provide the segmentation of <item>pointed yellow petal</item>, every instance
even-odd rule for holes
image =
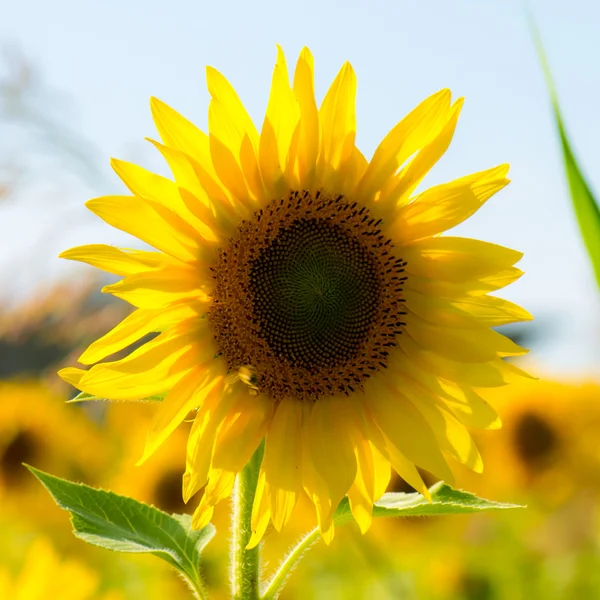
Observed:
[[[447,236],[429,238],[398,249],[407,264],[406,269],[407,273],[430,279],[438,279],[444,281],[459,282],[489,276],[511,267],[522,257],[522,253],[494,244],[472,239]]]
[[[143,455],[138,464],[144,463],[179,425],[191,410],[203,404],[208,395],[212,393],[221,394],[224,383],[224,376],[219,374],[214,364],[206,363],[194,368],[171,389],[156,411],[148,434]]]
[[[399,345],[405,353],[425,370],[435,373],[446,380],[470,387],[499,387],[514,381],[519,381],[527,375],[512,365],[500,359],[483,363],[467,363],[450,360],[437,354],[423,349],[408,336],[397,336]]]
[[[193,262],[197,256],[198,241],[185,235],[182,231],[174,228],[170,222],[164,219],[164,215],[159,215],[147,202],[140,198],[128,196],[107,196],[86,201],[87,208],[106,222],[116,228],[131,234],[173,257],[185,262]]]
[[[125,348],[151,332],[160,332],[184,320],[200,316],[192,307],[186,304],[182,304],[155,310],[137,309],[106,334],[91,344],[79,358],[79,362],[86,365],[95,363]]]
[[[415,188],[446,151],[451,143],[464,100],[460,98],[452,106],[447,117],[447,120],[438,135],[419,152],[415,157],[399,174],[397,178],[397,183],[386,195],[381,198],[381,202],[398,202],[404,197],[410,195]]]
[[[251,519],[252,534],[249,542],[246,548],[249,549],[256,547],[263,537],[269,523],[270,517],[270,500],[268,492],[265,485],[265,471],[261,470],[257,486],[253,507]]]
[[[390,462],[377,448],[374,444],[371,444],[371,448],[373,461],[374,477],[374,500],[378,500],[385,492],[388,487],[391,476]]]
[[[239,472],[247,463],[263,438],[273,415],[273,400],[262,394],[255,396],[246,393],[238,396],[236,405],[230,410],[217,435],[212,464],[214,469],[218,469],[235,473]]]
[[[299,182],[300,189],[312,189],[320,140],[319,121],[319,113],[316,105],[314,89],[314,63],[312,55],[307,48],[303,48],[298,60],[294,76],[293,88],[300,112],[299,136],[297,150],[297,159]]]
[[[58,375],[66,382],[75,387],[78,387],[81,378],[85,375],[86,371],[78,368],[71,367],[67,367],[58,371]]]
[[[451,299],[461,299],[468,295],[480,297],[483,294],[494,291],[504,287],[517,280],[523,275],[523,271],[515,267],[510,267],[506,269],[502,269],[491,275],[458,282],[443,281],[436,279],[417,276],[413,272],[404,283],[405,287],[420,293],[433,296],[438,296]]]
[[[72,248],[61,253],[58,257],[86,263],[110,273],[121,275],[129,275],[163,266],[171,258],[161,253],[125,250],[102,244],[91,244]],[[181,264],[173,260],[172,265]]]
[[[348,497],[351,511],[363,535],[368,530],[371,524],[373,503],[374,499],[374,469],[373,458],[370,445],[365,436],[365,439],[359,441],[356,447],[357,471],[356,478],[348,493]]]
[[[319,525],[322,535],[326,532],[333,534],[333,514],[331,500],[326,482],[316,469],[312,454],[310,442],[308,425],[313,406],[303,402],[304,415],[303,420],[306,425],[303,432],[302,461],[302,481],[305,491],[315,506]]]
[[[465,177],[448,183],[432,187],[419,195],[409,204],[401,205],[387,230],[395,239],[403,243],[438,234],[458,225],[472,215],[493,195],[507,185],[510,181],[505,177],[509,165],[502,166]]]
[[[241,145],[242,139],[247,135],[254,149],[258,151],[258,144],[259,136],[256,127],[234,89],[223,75],[215,69],[207,66],[206,73],[208,90],[212,97],[224,106],[234,126],[240,133],[235,146],[238,150]],[[212,132],[226,144],[226,139],[222,138],[218,129]]]
[[[229,147],[211,133],[210,138],[210,142],[211,154],[215,170],[222,184],[239,203],[247,203],[249,199],[249,194],[243,173],[238,162]],[[212,103],[211,109],[215,108]]]
[[[321,153],[319,157],[321,180],[318,184],[327,186],[331,183],[335,173],[341,167],[351,158],[356,134],[356,115],[355,110],[356,88],[356,76],[350,63],[346,62],[343,66],[330,87],[319,110],[319,120],[321,124],[322,132]]]
[[[315,469],[321,476],[328,487],[333,511],[348,491],[355,478],[357,465],[354,452],[352,424],[347,416],[350,403],[345,402],[346,398],[328,397],[321,397],[314,405],[307,426],[307,440]]]
[[[407,319],[405,329],[415,342],[425,349],[455,361],[480,363],[494,360],[498,357],[526,355],[527,350],[519,346],[506,337],[492,330],[483,328],[477,329],[462,329],[454,327],[435,326],[411,314]]]
[[[377,193],[406,161],[413,154],[428,143],[433,136],[438,132],[445,121],[450,107],[450,91],[444,89],[429,97],[418,106],[395,126],[386,136],[377,148],[361,182],[358,186],[356,200],[367,203],[373,199]]]
[[[277,407],[267,436],[262,468],[266,474],[266,482],[269,492],[271,503],[271,512],[274,526],[279,532],[288,520],[295,506],[302,483],[301,479],[302,469],[301,463],[302,451],[302,420],[303,412],[302,401],[294,398],[284,398]]]
[[[153,118],[161,138],[166,146],[182,152],[204,166],[210,173],[211,167],[209,144],[207,135],[169,106],[154,97],[151,100],[151,109]]]
[[[122,299],[139,308],[150,309],[156,309],[165,308],[173,303],[186,301],[197,307],[203,303],[207,308],[210,301],[207,287],[213,283],[208,274],[203,275],[196,269],[184,267],[179,269],[173,268],[160,269],[131,275],[118,282],[103,287],[102,292],[111,294]],[[199,308],[201,314],[206,311]]]
[[[217,432],[232,406],[236,401],[238,394],[234,393],[231,387],[222,390],[216,387],[199,406],[193,425],[188,438],[186,457],[186,471],[183,478],[183,496],[186,503],[207,482],[210,470],[214,448],[214,444]]]
[[[97,364],[84,374],[78,385],[81,390],[94,395],[116,400],[138,400],[156,394],[162,393],[170,389],[207,354],[212,357],[214,350],[207,344],[201,349],[197,344],[198,329],[185,334],[173,329],[162,334],[134,351],[126,358],[116,361]]]
[[[410,402],[394,389],[387,386],[388,382],[374,382],[367,388],[366,397],[366,405],[373,416],[378,426],[397,450],[415,464],[429,471],[441,479],[449,482],[453,481],[453,475],[441,453],[434,434],[429,424]]]
[[[291,141],[299,119],[299,109],[290,85],[285,58],[282,50],[278,45],[276,65],[274,69],[268,106],[260,137],[259,150],[259,163],[266,190],[271,198],[280,196],[286,188],[284,173]]]
[[[483,461],[475,444],[468,431],[450,411],[444,408],[441,403],[430,396],[426,396],[408,387],[402,389],[411,402],[421,413],[425,418],[434,432],[442,451],[446,453],[478,473],[483,472]]]

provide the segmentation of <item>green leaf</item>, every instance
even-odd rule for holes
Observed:
[[[439,482],[430,488],[431,502],[419,493],[386,493],[374,504],[373,517],[439,516],[443,515],[472,513],[490,510],[497,510],[522,508],[522,506],[513,504],[496,502],[480,498],[471,493],[455,489],[443,482]],[[343,524],[352,519],[348,498],[344,498],[340,504],[335,514],[336,524]]]
[[[427,500],[424,496],[418,493],[386,493],[373,506],[373,517],[392,517],[435,516],[470,513],[493,510],[524,508],[518,505],[496,502],[480,498],[470,493],[454,489],[443,482],[439,482],[430,488],[431,501]],[[311,546],[320,538],[319,528],[315,528],[301,539],[292,549],[278,568],[264,585],[260,600],[275,600],[279,595],[287,579]],[[348,498],[343,498],[334,515],[335,525],[343,525],[353,520],[350,508]]]
[[[69,482],[26,465],[47,489],[60,507],[70,512],[75,536],[91,544],[115,551],[134,553],[150,553],[165,560],[186,577],[200,598],[206,596],[199,568],[200,554],[216,531],[211,524],[199,530],[192,530],[190,515],[169,515],[153,507],[129,498],[106,491],[92,488],[86,485]]]
[[[571,198],[583,240],[591,260],[597,282],[600,287],[600,209],[596,200],[579,167],[566,132],[554,83],[540,37],[532,19],[531,26],[532,32],[548,88],[553,109],[554,117],[561,143],[564,164],[569,185]]]
[[[75,403],[91,401],[110,401],[112,400],[103,397],[99,397],[85,392],[81,392],[73,398],[67,401],[67,403]],[[161,402],[167,394],[158,394],[156,395],[150,396],[140,400],[137,402]]]

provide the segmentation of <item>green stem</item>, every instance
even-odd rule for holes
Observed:
[[[264,445],[262,442],[251,459],[241,472],[237,475],[234,489],[233,500],[231,555],[231,583],[233,600],[259,600],[259,546],[249,550],[246,547],[252,534],[251,523],[252,508],[257,485],[260,466],[264,450]]]
[[[320,539],[320,533],[317,527],[303,537],[286,557],[270,580],[261,596],[261,600],[275,600],[281,591],[288,577],[307,551],[314,543]]]
[[[195,599],[200,600],[207,600],[207,593],[205,588],[200,578],[193,580],[190,577],[187,581],[193,594]]]

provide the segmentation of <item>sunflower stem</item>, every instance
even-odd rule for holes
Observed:
[[[257,485],[260,466],[264,450],[264,441],[258,448],[248,463],[237,476],[233,496],[231,555],[231,584],[233,600],[259,600],[259,546],[248,550],[246,547],[252,535],[251,520],[252,508]]]
[[[296,545],[288,554],[282,562],[280,566],[267,583],[263,592],[260,596],[261,600],[275,600],[279,595],[289,576],[303,557],[306,552],[314,543],[320,539],[320,533],[318,527],[303,536]]]

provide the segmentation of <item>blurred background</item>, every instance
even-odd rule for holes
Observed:
[[[61,250],[83,243],[133,244],[127,236],[100,223],[82,204],[91,197],[123,191],[107,162],[111,155],[168,175],[168,171],[144,137],[155,136],[147,100],[155,95],[204,128],[209,103],[204,81],[204,65],[216,66],[233,83],[257,123],[262,122],[278,42],[292,65],[303,44],[315,55],[317,95],[321,97],[344,60],[351,61],[358,75],[358,145],[368,157],[389,128],[424,97],[445,86],[467,101],[451,149],[425,183],[431,185],[509,161],[513,183],[456,232],[523,250],[525,276],[502,294],[535,314],[535,322],[503,331],[533,351],[521,364],[541,379],[487,395],[505,422],[503,430],[476,435],[487,468],[482,476],[460,471],[457,485],[491,499],[527,503],[527,510],[473,516],[377,522],[364,538],[352,525],[340,530],[329,549],[320,543],[309,553],[291,579],[282,599],[365,599],[486,600],[600,598],[600,294],[573,215],[548,95],[528,25],[526,4],[541,30],[573,148],[592,189],[600,189],[597,142],[600,135],[598,57],[600,53],[600,4],[592,0],[557,1],[477,0],[378,1],[226,2],[105,2],[20,0],[0,10],[0,562],[0,598],[78,600],[127,600],[189,597],[183,583],[156,558],[114,554],[88,546],[71,535],[67,517],[20,464],[26,462],[57,475],[114,490],[175,513],[187,510],[180,500],[180,479],[184,466],[185,426],[149,463],[137,468],[152,407],[141,405],[65,405],[72,392],[54,374],[62,365],[73,364],[83,348],[128,313],[128,305],[98,292],[106,276],[55,258]],[[217,598],[227,598],[228,506],[222,505],[215,518],[218,534],[206,551],[203,568]],[[306,505],[286,532],[266,536],[265,556],[271,566],[313,522]],[[390,490],[411,491],[397,478]]]

